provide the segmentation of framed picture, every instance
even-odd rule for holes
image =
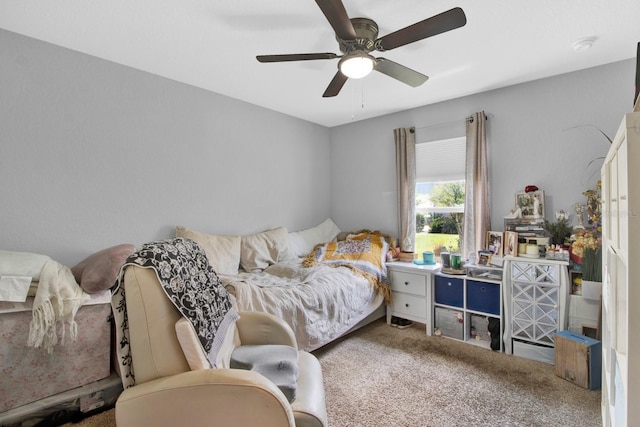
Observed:
[[[514,257],[518,255],[518,232],[508,231],[504,233],[504,256],[510,255]]]
[[[496,231],[487,231],[487,247],[490,252],[495,255],[502,256],[503,252],[503,233]]]
[[[489,265],[492,254],[488,251],[482,250],[478,252],[478,259],[477,264],[480,265]]]
[[[516,205],[521,211],[523,219],[538,219],[544,218],[544,195],[542,190],[539,190],[527,193],[526,192],[516,193]]]

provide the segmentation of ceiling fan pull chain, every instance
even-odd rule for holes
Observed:
[[[354,121],[355,121],[356,117],[356,112],[355,103],[357,100],[356,101],[355,85],[352,84],[351,90],[351,94],[353,102],[352,103],[352,107],[351,120]]]

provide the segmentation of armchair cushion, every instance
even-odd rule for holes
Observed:
[[[326,413],[323,406],[320,408],[321,422],[306,424],[298,422],[290,405],[280,391],[268,380],[259,374],[251,371],[226,369],[207,369],[196,371],[190,371],[167,377],[161,378],[125,389],[120,395],[116,404],[116,423],[118,427],[137,427],[141,426],[168,427],[179,426],[200,427],[213,426],[308,427],[326,427]],[[303,416],[308,417],[315,408],[310,405],[310,411],[305,410]],[[321,402],[324,406],[324,398]]]
[[[245,345],[237,348],[231,353],[230,368],[250,370],[261,374],[274,383],[283,393],[289,402],[295,401],[298,377],[298,352],[294,347],[283,345]]]

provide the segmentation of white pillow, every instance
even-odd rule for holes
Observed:
[[[34,281],[39,281],[40,274],[47,261],[52,259],[48,256],[34,253],[9,251],[5,250],[0,250],[0,276],[14,276],[29,277]]]
[[[241,245],[240,264],[244,270],[250,272],[263,270],[273,264],[291,259],[293,257],[289,242],[288,233],[285,227],[279,227],[274,229],[246,236],[242,236]]]
[[[305,230],[289,233],[289,238],[291,246],[296,257],[303,257],[310,253],[316,244],[329,242],[335,240],[340,231],[336,224],[329,218],[316,226]]]
[[[218,274],[229,275],[237,275],[240,262],[241,236],[219,235],[213,235],[190,230],[179,225],[176,229],[176,237],[182,237],[190,239],[194,241],[203,248],[210,263]]]

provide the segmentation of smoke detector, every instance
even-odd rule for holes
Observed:
[[[596,37],[586,37],[588,38],[583,38],[575,41],[571,44],[571,48],[576,52],[580,52],[590,49],[593,44],[596,40]]]

